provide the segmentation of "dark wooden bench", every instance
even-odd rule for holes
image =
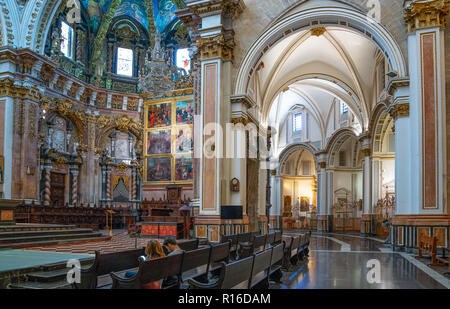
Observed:
[[[101,276],[106,275],[112,272],[119,272],[139,267],[139,257],[145,255],[145,247],[140,249],[135,249],[126,251],[102,254],[98,251],[95,252],[95,259],[93,265],[88,268],[83,268],[79,271],[81,276],[80,283],[73,283],[73,287],[77,289],[96,289],[98,284],[98,277]]]
[[[222,262],[228,263],[230,259],[230,248],[231,244],[229,241],[228,243],[216,244],[211,246],[211,250],[207,271],[207,273],[211,273],[213,276],[218,274],[218,270],[222,267]]]
[[[252,256],[247,258],[227,264],[224,262],[221,263],[220,273],[219,277],[215,280],[208,283],[201,283],[193,279],[188,280],[190,288],[195,289],[217,289],[248,288],[248,282],[250,279],[254,257]]]
[[[283,236],[283,241],[285,242],[284,251],[284,255],[283,268],[287,270],[289,269],[290,265],[296,266],[295,265],[297,264],[298,260],[298,254],[297,256],[299,244],[300,239],[299,236]]]
[[[270,279],[276,282],[280,282],[280,281],[282,277],[282,272],[281,270],[283,265],[284,249],[284,245],[285,244],[281,243],[273,247],[273,250],[271,260],[271,266],[269,274]]]
[[[254,255],[252,270],[248,286],[249,289],[266,289],[270,287],[269,278],[271,265],[272,249],[273,248],[269,248]]]
[[[184,252],[182,253],[147,261],[141,258],[138,271],[136,275],[130,278],[126,278],[112,272],[111,275],[113,281],[112,288],[115,289],[141,289],[143,285],[156,281],[163,280],[169,277],[175,277],[180,278],[181,276],[182,265],[184,254]],[[180,281],[176,280],[174,284],[164,287],[165,289],[174,288],[180,288]]]
[[[239,258],[245,258],[253,254],[264,250],[266,242],[266,239],[267,235],[261,235],[259,236],[254,236],[252,240],[252,241],[244,243],[239,243],[240,250],[239,251]]]
[[[179,242],[178,244],[181,250],[188,251],[190,251],[198,249],[199,243],[199,239],[194,239],[192,240],[185,241],[183,242]]]
[[[236,235],[223,235],[221,238],[221,243],[231,242],[230,252],[230,258],[233,259],[237,259],[238,253],[238,234],[234,234]]]
[[[207,274],[210,257],[211,251],[211,246],[207,246],[205,247],[190,251],[185,252],[183,258],[181,274],[181,280],[184,284],[188,279],[194,278],[198,281],[203,282],[207,282]]]
[[[275,238],[273,244],[276,245],[281,244],[282,242],[282,232],[280,231],[276,231],[275,234]]]
[[[268,235],[267,233],[265,248],[269,248],[269,247],[273,246],[273,245],[275,241],[275,233],[269,233]]]

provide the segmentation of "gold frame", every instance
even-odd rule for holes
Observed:
[[[191,128],[193,133],[194,128],[194,124],[177,124],[176,119],[176,102],[193,101],[193,94],[189,95],[184,95],[153,100],[144,100],[144,153],[145,153],[144,160],[144,178],[143,185],[155,185],[178,184],[192,184],[194,180],[186,181],[175,181],[175,159],[181,157],[193,157],[193,151],[186,153],[175,153],[175,133],[177,128]],[[155,155],[148,155],[148,132],[159,131],[162,130],[167,130],[171,132],[172,139],[171,142],[171,154]],[[171,181],[148,181],[147,176],[147,172],[148,168],[147,163],[147,159],[152,158],[162,158],[167,157],[171,159]],[[171,126],[163,126],[155,128],[148,128],[148,111],[150,106],[158,105],[161,104],[171,104]]]

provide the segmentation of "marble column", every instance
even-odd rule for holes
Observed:
[[[71,203],[73,206],[77,206],[78,204],[78,178],[79,172],[78,167],[73,167],[69,169],[72,175],[72,199]]]
[[[331,218],[330,213],[332,205],[326,205],[329,203],[328,198],[327,173],[326,168],[327,164],[326,159],[326,153],[321,153],[317,155],[318,169],[318,204],[317,227],[317,232],[329,232],[331,225]]]
[[[390,91],[393,101],[390,111],[395,121],[396,147],[396,214],[392,222],[394,229],[393,239],[394,245],[408,249],[417,247],[417,240],[421,234],[438,236],[438,246],[449,243],[450,211],[448,206],[447,179],[447,138],[445,76],[445,21],[449,11],[449,2],[444,0],[414,1],[404,1],[405,11],[404,17],[408,27],[408,35],[409,91],[405,89],[407,85],[400,85],[394,79]]]
[[[363,155],[363,163],[362,161],[363,169],[363,210],[361,218],[360,230],[361,236],[370,236],[376,234],[376,225],[372,202],[372,172],[371,141],[370,135],[367,133],[362,135],[360,139],[361,147]]]
[[[51,201],[51,180],[50,175],[52,167],[51,163],[45,163],[44,168],[45,173],[44,176],[44,204],[45,206],[49,206]]]
[[[195,218],[195,224],[194,228],[196,237],[206,239],[212,242],[219,242],[222,222],[220,215],[220,206],[230,201],[230,171],[229,162],[223,159],[224,148],[223,131],[227,123],[231,122],[230,100],[232,80],[231,75],[234,42],[232,24],[233,17],[240,13],[243,7],[243,1],[227,0],[216,0],[214,1],[201,1],[187,3],[187,9],[201,19],[201,25],[198,29],[199,36],[196,41],[200,56],[201,78],[200,118],[198,122],[201,123],[201,134],[195,134],[196,139],[194,143],[201,153],[196,152],[196,157],[201,157],[199,181],[200,203],[199,216]],[[241,181],[241,189],[246,183]]]

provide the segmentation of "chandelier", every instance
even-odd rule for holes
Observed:
[[[175,89],[177,81],[178,71],[179,70],[176,66],[172,64],[172,58],[169,51],[168,53],[161,45],[161,34],[154,34],[155,41],[155,45],[153,49],[150,47],[147,53],[144,65],[139,73],[139,79],[138,86],[141,91],[155,97],[161,97],[171,92]],[[151,59],[149,61],[149,55],[151,55]]]

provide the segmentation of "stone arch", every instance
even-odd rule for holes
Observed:
[[[371,40],[383,51],[393,70],[397,71],[399,77],[405,77],[408,75],[407,70],[407,66],[400,47],[385,27],[378,23],[372,23],[368,22],[366,14],[360,10],[355,10],[345,7],[322,7],[318,8],[311,8],[278,18],[278,20],[265,29],[261,35],[256,39],[243,58],[239,67],[235,83],[234,94],[246,94],[249,82],[262,55],[269,50],[272,45],[277,41],[293,33],[319,26],[326,26],[341,27],[360,34]],[[306,1],[298,5],[308,2]]]
[[[314,155],[319,151],[317,148],[310,144],[304,143],[295,143],[297,144],[292,144],[283,150],[279,156],[279,160],[277,161],[279,162],[277,170],[277,175],[281,175],[281,169],[284,162],[289,158],[291,154],[298,150],[306,150],[313,154]]]
[[[354,130],[350,128],[343,128],[338,130],[333,134],[328,142],[324,152],[328,154],[327,157],[327,166],[331,166],[332,158],[334,157],[336,149],[350,137],[355,139],[358,140],[358,136],[355,130]]]

